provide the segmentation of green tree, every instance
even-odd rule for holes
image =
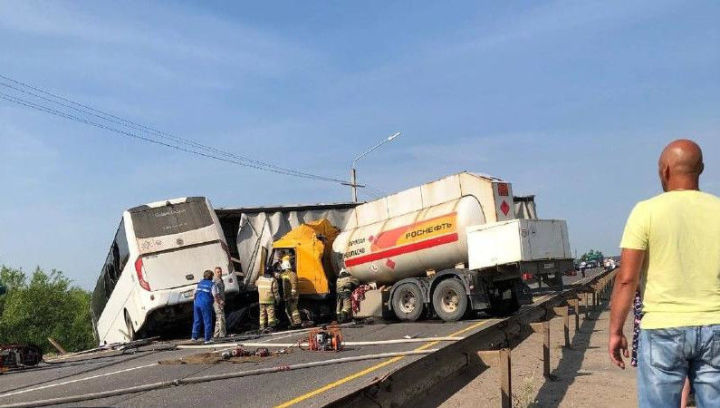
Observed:
[[[51,347],[46,337],[53,337],[69,350],[80,350],[93,347],[94,343],[90,315],[90,293],[71,285],[71,281],[61,271],[53,270],[48,274],[38,267],[28,281],[26,275],[20,270],[3,267],[0,271],[0,278],[6,285],[8,289],[6,294],[0,296],[0,343],[29,343],[36,344],[48,352]]]

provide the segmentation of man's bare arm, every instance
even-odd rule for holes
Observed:
[[[634,296],[639,282],[640,273],[645,257],[646,251],[642,250],[628,249],[623,249],[621,256],[621,267],[616,277],[612,295],[610,319],[610,337],[608,346],[611,359],[619,367],[624,368],[624,363],[621,356],[628,357],[627,340],[623,333],[623,327],[633,303]]]

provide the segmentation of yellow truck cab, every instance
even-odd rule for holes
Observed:
[[[301,298],[312,299],[323,299],[334,295],[333,289],[336,276],[332,263],[332,245],[339,232],[326,218],[306,223],[295,228],[273,243],[273,251],[269,258],[271,261],[277,258],[280,253],[290,255],[293,269],[298,275],[299,294]]]

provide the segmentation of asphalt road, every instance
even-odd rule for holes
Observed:
[[[134,354],[90,355],[82,361],[71,361],[0,375],[0,405],[92,393],[190,377],[230,373],[347,357],[390,352],[440,348],[449,343],[422,342],[376,346],[360,346],[350,347],[340,353],[303,351],[296,348],[286,354],[236,364],[227,362],[210,364],[158,365],[158,361],[176,359],[200,353],[206,350],[151,350],[168,346],[162,343],[144,347]],[[162,407],[187,408],[296,406],[301,407],[318,407],[360,388],[367,383],[417,359],[420,355],[353,362],[185,385],[72,403],[64,406]],[[410,323],[380,322],[342,329],[346,341],[381,340],[401,339],[405,336],[424,338],[439,336],[465,336],[473,334],[497,320],[487,318],[448,323],[440,321],[425,321]],[[308,335],[304,333],[280,333],[273,336],[266,336],[252,342],[288,343],[295,342]],[[567,277],[567,283],[575,282],[579,277]],[[597,269],[587,275],[591,276],[601,271]]]

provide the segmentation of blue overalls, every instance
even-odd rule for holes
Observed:
[[[209,341],[213,333],[212,325],[213,313],[213,301],[214,301],[212,293],[213,281],[210,279],[203,279],[198,284],[196,290],[194,302],[194,318],[192,332],[192,339],[195,340],[198,338],[202,325],[204,328],[204,337],[205,341]]]

